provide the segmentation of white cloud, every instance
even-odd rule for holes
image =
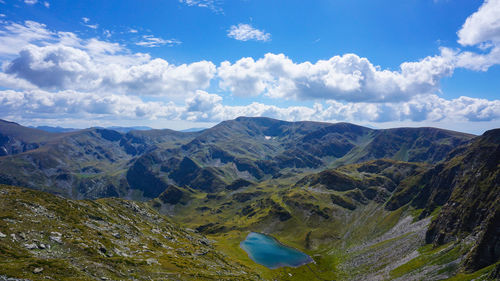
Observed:
[[[264,116],[287,120],[346,121],[359,123],[366,122],[471,122],[500,120],[500,100],[491,101],[466,97],[446,100],[434,94],[439,91],[439,79],[452,74],[454,67],[472,67],[497,63],[480,54],[461,52],[443,48],[439,55],[427,57],[419,61],[402,63],[398,70],[388,70],[372,64],[368,59],[352,54],[348,54],[314,62],[297,63],[282,54],[267,54],[261,59],[243,58],[234,63],[224,62],[217,68],[211,61],[201,61],[188,64],[174,65],[160,58],[153,59],[149,54],[132,52],[122,45],[93,38],[83,39],[74,33],[50,31],[44,24],[28,21],[23,24],[4,22],[0,29],[0,58],[3,62],[0,78],[0,87],[11,90],[0,90],[0,117],[15,120],[45,118],[55,120],[60,118],[77,120],[97,118],[143,120],[165,119],[172,120],[189,120],[195,122],[216,122],[242,116]],[[246,105],[234,106],[225,104],[221,95],[206,92],[214,78],[218,78],[220,88],[238,96],[255,96],[264,95],[273,98],[304,100],[308,99],[317,101],[313,106],[296,106],[282,107],[256,102]],[[497,56],[490,50],[491,57]]]
[[[273,98],[302,99],[337,100],[356,102],[382,102],[408,100],[413,96],[420,94],[429,94],[438,90],[439,80],[443,77],[451,75],[453,71],[453,53],[445,48],[440,56],[428,57],[417,62],[409,62],[403,63],[398,71],[383,70],[379,67],[372,64],[365,58],[361,58],[354,54],[348,54],[341,56],[335,56],[327,60],[321,60],[314,63],[306,62],[297,64],[283,54],[266,54],[262,59],[243,58],[232,64],[228,61],[222,62],[218,69],[218,75],[220,79],[220,87],[238,96],[255,96],[264,94]]]
[[[54,39],[55,34],[47,29],[45,25],[32,21],[25,21],[24,24],[12,23],[0,27],[0,48],[0,57],[11,56],[19,53],[20,50],[30,44],[42,43],[50,41]]]
[[[24,3],[30,5],[36,4],[38,1],[39,0],[24,0]]]
[[[478,10],[467,18],[461,29],[458,32],[458,43],[464,46],[473,46],[478,47],[481,51],[480,53],[467,51],[457,55],[457,67],[461,67],[469,69],[485,71],[492,66],[500,63],[500,0],[486,0]]]
[[[50,119],[55,120],[66,119],[73,120],[84,119],[131,120],[153,120],[160,119],[173,121],[212,122],[218,122],[242,116],[262,116],[291,121],[307,120],[336,122],[341,121],[378,124],[393,122],[393,124],[411,123],[416,124],[465,123],[472,127],[471,122],[500,120],[500,101],[491,101],[466,97],[462,97],[451,100],[445,100],[433,94],[424,98],[417,97],[410,101],[398,103],[342,103],[334,101],[328,101],[324,104],[317,103],[310,107],[304,106],[297,106],[281,107],[255,102],[247,105],[237,106],[223,105],[221,96],[203,91],[198,91],[182,105],[177,105],[172,102],[147,102],[138,97],[112,94],[105,95],[74,91],[51,92],[40,90],[21,91],[5,90],[0,92],[0,118],[6,118],[12,120]]]
[[[87,27],[92,29],[96,29],[98,28],[98,24],[90,24],[89,25],[90,19],[86,17],[82,17],[83,25]]]
[[[50,8],[50,3],[46,1],[45,0],[43,4],[46,8]]]
[[[219,3],[223,0],[179,0],[179,2],[185,4],[189,6],[195,6],[199,7],[208,8],[215,12],[220,13],[222,12],[221,4]]]
[[[95,118],[105,116],[109,116],[116,119],[123,118],[150,119],[163,118],[177,118],[179,108],[170,103],[150,102],[145,102],[137,97],[118,95],[102,95],[91,93],[85,93],[73,91],[51,92],[38,90],[21,92],[9,90],[4,91],[0,91],[0,111],[3,112],[2,117],[7,116],[18,118],[45,118],[49,119],[66,118],[71,118],[76,119],[86,117]]]
[[[237,25],[232,25],[228,31],[227,37],[234,38],[234,39],[242,41],[247,41],[252,40],[259,41],[263,41],[265,42],[271,40],[271,34],[254,28],[251,25],[247,24],[241,24],[241,23]]]
[[[138,30],[130,28],[129,31],[131,33],[138,33]]]
[[[461,45],[468,46],[476,45],[485,42],[491,41],[496,43],[500,42],[500,0],[485,0],[482,6],[474,13],[466,19],[466,21],[462,27],[458,32],[459,42]]]
[[[17,47],[18,56],[9,62],[4,64],[4,71],[0,77],[0,86],[12,86],[16,85],[21,89],[30,89],[35,86],[45,90],[58,91],[70,90],[100,93],[109,93],[135,95],[153,95],[171,99],[181,99],[197,90],[207,88],[215,74],[216,68],[213,63],[206,61],[201,61],[189,64],[173,65],[162,59],[151,59],[150,55],[139,53],[132,53],[119,44],[99,40],[94,38],[85,40],[69,32],[49,32],[45,26],[34,22],[27,22],[23,25],[13,23],[0,32],[0,39],[5,38],[5,42],[12,42],[12,46],[5,47],[0,44],[0,53],[6,53],[10,55],[14,52],[13,46]]]
[[[39,47],[31,45],[20,52],[20,56],[14,60],[7,66],[5,73],[24,80],[43,89],[52,90],[71,90],[101,92],[110,92],[137,95],[157,95],[172,98],[180,98],[191,92],[208,87],[215,73],[215,66],[210,62],[203,61],[175,66],[162,59],[149,59],[140,55],[135,56],[129,55],[124,58],[134,63],[127,66],[126,61],[120,62],[120,56],[113,56],[114,48],[98,40],[93,40],[85,45],[85,50],[59,45],[54,45]]]
[[[85,26],[92,29],[97,29],[98,28],[98,24],[92,24],[94,25],[88,24],[84,24],[84,26]]]
[[[343,103],[335,101],[328,101],[324,104],[316,103],[311,107],[301,106],[279,107],[256,102],[242,106],[233,106],[223,105],[221,96],[202,91],[198,91],[194,97],[187,100],[185,108],[181,110],[182,114],[179,118],[185,120],[201,122],[217,122],[235,118],[239,116],[251,116],[255,117],[262,116],[292,121],[306,120],[325,121],[372,122],[378,123],[383,122],[470,122],[500,120],[500,100],[491,101],[480,99],[465,97],[450,100],[446,100],[435,95],[428,95],[424,97],[418,96],[407,102],[393,103]]]
[[[178,45],[182,43],[182,42],[176,39],[165,39],[167,40],[157,37],[152,36],[154,35],[144,35],[142,41],[136,43],[136,45],[142,46],[145,47],[157,47],[165,45],[169,46]]]

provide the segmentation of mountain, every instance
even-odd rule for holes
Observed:
[[[31,225],[20,215],[31,211],[24,208],[48,209],[61,204],[61,210],[77,217],[70,217],[89,232],[96,224],[106,240],[102,244],[113,260],[122,260],[113,255],[126,248],[132,249],[133,238],[123,242],[115,241],[104,231],[121,224],[150,222],[144,232],[156,222],[166,223],[177,231],[176,241],[183,241],[181,246],[168,244],[170,252],[158,252],[169,262],[176,261],[174,273],[185,266],[193,269],[178,279],[196,278],[195,272],[203,273],[205,278],[219,278],[206,272],[214,258],[229,265],[221,270],[226,279],[237,280],[392,280],[496,280],[500,273],[499,211],[500,185],[500,128],[478,136],[434,128],[401,128],[378,130],[347,123],[290,122],[266,118],[239,117],[199,132],[181,132],[170,130],[133,130],[126,133],[100,128],[95,128],[63,133],[50,133],[7,122],[0,123],[0,134],[7,140],[2,145],[8,153],[0,158],[0,183],[23,186],[29,189],[2,186],[6,208],[0,212],[0,221],[9,223],[9,228],[0,228],[3,233],[11,233],[11,222],[21,222],[16,233]],[[250,231],[271,234],[281,242],[307,253],[316,262],[304,267],[271,270],[254,263],[238,245]],[[9,255],[9,266],[0,275],[33,278],[33,267],[21,263],[20,248],[0,249],[0,255]],[[186,248],[195,247],[204,236],[211,242],[213,254],[201,255],[204,259],[198,266],[191,265],[196,258],[183,252]],[[173,270],[156,256],[159,265],[153,262],[139,263],[138,274],[156,279],[157,272]],[[125,268],[138,262],[129,260],[112,265],[102,259],[97,262],[107,270],[103,276],[117,279]],[[71,258],[86,266],[88,258],[95,262],[97,256],[81,257],[69,247],[59,259]],[[70,222],[58,217],[51,226],[66,229]],[[30,269],[21,275],[14,274],[16,266]],[[64,196],[57,197],[29,188]],[[154,242],[162,237],[147,237]],[[101,239],[92,233],[92,241]],[[91,268],[93,276],[101,273]],[[80,218],[91,213],[89,220]],[[143,243],[150,249],[153,242]],[[27,244],[39,243],[28,239]],[[78,236],[69,232],[68,237]],[[81,201],[71,199],[94,199]]]
[[[207,129],[208,128],[200,127],[196,127],[194,128],[190,128],[182,130],[179,131],[183,132],[197,132],[202,131]]]
[[[423,208],[422,217],[432,213],[436,208],[441,208],[437,216],[428,229],[425,242],[441,245],[470,236],[474,237],[475,243],[474,247],[468,254],[465,263],[465,267],[470,270],[477,270],[494,263],[500,259],[500,128],[486,132],[469,144],[458,149],[449,155],[447,160],[419,176],[411,186],[407,186],[397,191],[397,195],[393,201],[401,203],[395,205],[391,201],[388,208],[394,208],[402,204],[409,202],[418,208]]]
[[[2,156],[20,153],[35,149],[45,144],[49,141],[57,137],[57,134],[49,133],[41,130],[24,127],[16,123],[3,120],[0,120],[0,156]]]
[[[181,133],[169,130],[132,131],[126,134],[111,130],[94,128],[67,133],[49,133],[34,129],[26,128],[16,124],[9,124],[8,130],[2,129],[0,133],[10,140],[6,145],[23,148],[23,152],[10,148],[11,154],[0,159],[0,182],[42,190],[72,198],[126,197],[135,195],[130,193],[129,185],[124,177],[124,173],[130,165],[130,161],[136,156],[158,147],[167,148],[173,145],[178,145],[193,133]]]
[[[127,133],[131,131],[141,131],[154,130],[150,127],[146,126],[140,126],[124,127],[116,126],[112,126],[110,127],[105,127],[104,129],[112,130],[117,131],[123,133]]]
[[[151,127],[143,126],[123,127],[117,126],[113,126],[109,127],[97,127],[97,128],[117,131],[123,133],[127,133],[131,131],[142,130],[152,130],[152,128]],[[48,126],[38,126],[34,127],[30,126],[30,128],[32,128],[42,130],[47,132],[56,133],[72,132],[80,130],[81,129],[69,128],[65,128],[57,126],[58,127]]]
[[[306,171],[382,158],[409,161],[426,160],[423,162],[435,163],[443,159],[454,147],[469,141],[474,136],[439,129],[427,128],[375,130],[347,123],[289,122],[265,118],[240,117],[234,120],[225,121],[205,131],[187,133],[168,130],[148,130],[123,133],[108,129],[94,128],[65,133],[51,133],[23,127],[15,123],[1,122],[0,133],[3,138],[3,150],[12,156],[0,158],[0,182],[45,190],[73,198],[96,198],[112,196],[131,198],[155,198],[170,184],[213,192],[224,189],[240,179],[258,181],[283,177]]]
[[[57,126],[58,127],[48,126],[35,126],[37,127],[30,126],[30,128],[32,128],[45,131],[47,132],[56,133],[60,133],[77,131],[79,129],[71,128],[65,128]]]
[[[339,166],[343,164],[356,163],[373,159],[386,158],[400,160],[419,160],[427,156],[426,162],[435,163],[443,159],[447,153],[457,146],[468,142],[473,136],[461,133],[429,128],[386,130],[375,130],[346,123],[333,124],[316,122],[289,122],[265,118],[253,118],[241,117],[234,120],[225,121],[200,133],[186,144],[173,149],[151,151],[136,160],[137,165],[148,162],[148,169],[144,169],[143,176],[170,184],[186,186],[211,192],[224,189],[235,181],[241,179],[256,181],[285,177],[289,175],[310,170],[319,170],[331,166]],[[139,177],[137,166],[132,166],[130,177]]]
[[[152,202],[157,209],[173,215],[178,221],[211,237],[224,237],[226,248],[236,247],[249,231],[272,233],[281,239],[313,256],[316,262],[311,268],[320,279],[361,280],[439,280],[457,276],[464,280],[496,280],[500,269],[498,213],[500,196],[499,171],[500,162],[499,153],[499,130],[489,131],[467,143],[452,150],[443,161],[433,164],[380,159],[328,169],[318,172],[297,173],[290,177],[270,179],[216,192],[177,189],[177,198],[190,198],[188,204],[182,201],[166,202],[167,194]],[[298,270],[290,270],[291,275],[308,276],[305,272]],[[228,254],[235,257],[239,254],[234,250],[229,250]]]

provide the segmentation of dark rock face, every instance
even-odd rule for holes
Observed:
[[[237,193],[233,195],[233,199],[241,203],[248,201],[259,196],[263,194],[263,192],[249,192],[247,193]]]
[[[121,140],[121,139],[123,135],[117,131],[104,129],[96,129],[96,133],[97,133],[104,139],[112,142]]]
[[[341,191],[353,190],[361,185],[361,182],[354,180],[354,179],[334,170],[326,170],[318,174],[306,177],[299,181],[296,185],[309,185],[311,186],[319,184],[323,185],[327,188],[332,190]]]
[[[150,168],[156,161],[153,157],[142,157],[137,160],[127,172],[126,177],[128,183],[132,189],[137,189],[142,190],[145,197],[154,198],[160,195],[169,185],[162,179],[157,176]]]
[[[350,200],[349,200],[342,196],[332,194],[331,197],[332,203],[338,205],[347,209],[352,210],[356,209],[356,205]]]
[[[431,224],[426,235],[426,242],[439,245],[471,233],[475,234],[479,239],[476,245],[468,256],[465,264],[467,269],[476,270],[496,262],[500,257],[500,129],[486,132],[483,136],[476,138],[463,153],[454,157],[445,163],[443,168],[432,178],[426,190],[430,195],[426,205],[426,213],[430,212],[435,205],[439,205],[445,197],[449,197],[438,216]],[[448,185],[434,184],[433,178],[440,178]],[[420,205],[422,196],[417,196],[416,204]]]
[[[500,208],[497,207],[495,211],[491,216],[487,218],[486,222],[482,224],[484,231],[480,235],[479,240],[476,247],[470,252],[466,260],[465,264],[465,268],[471,271],[474,271],[490,265],[494,263],[500,259]],[[496,205],[498,206],[500,203],[497,199]],[[497,277],[500,277],[500,274],[497,273]]]
[[[226,189],[229,190],[238,190],[238,189],[252,185],[253,183],[244,179],[237,179],[230,184],[226,186]]]
[[[172,185],[168,185],[164,192],[161,193],[158,197],[158,199],[164,203],[172,204],[176,204],[180,202],[184,194],[184,192],[178,188]]]

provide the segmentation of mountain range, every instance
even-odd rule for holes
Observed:
[[[213,241],[210,246],[228,265],[223,274],[230,280],[303,280],[307,278],[326,280],[494,280],[500,276],[500,129],[490,130],[479,136],[435,128],[399,128],[378,130],[347,123],[290,122],[266,118],[240,117],[201,131],[183,132],[168,130],[117,130],[98,128],[58,132],[29,128],[9,121],[0,121],[0,181],[4,206],[45,198],[35,204],[44,208],[57,204],[74,211],[75,220],[88,221],[81,208],[86,208],[105,223],[118,220],[114,215],[131,204],[154,214],[175,228],[179,237],[188,234]],[[316,262],[305,267],[271,270],[255,264],[238,246],[250,230],[267,233],[309,254]],[[0,238],[0,254],[6,261],[0,275],[36,279],[40,277],[26,261],[26,257],[48,260],[55,257],[5,244]],[[75,273],[91,280],[100,274],[107,278],[123,278],[118,274],[139,260],[119,267],[109,264],[109,259],[123,258],[122,250],[100,255],[99,262],[107,265],[108,271],[87,273],[75,269]],[[14,234],[11,221],[24,221],[20,212],[10,212],[4,209],[0,232]],[[156,266],[140,268],[146,273],[150,269],[153,280],[161,270],[175,274],[182,271],[181,267],[170,267],[160,261]],[[62,214],[51,222],[57,227],[68,223]],[[96,258],[93,253],[79,259],[83,265]],[[45,270],[46,275],[63,281],[56,271]],[[108,228],[101,233],[106,237],[112,234]],[[182,263],[196,256],[182,256]],[[199,279],[218,279],[207,274]],[[197,277],[183,275],[180,280]],[[71,253],[56,258],[71,258]],[[167,260],[177,259],[164,253]],[[114,205],[112,213],[105,210]]]

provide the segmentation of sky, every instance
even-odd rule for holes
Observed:
[[[157,128],[185,129],[195,127],[209,127],[222,121],[242,116],[262,116],[291,121],[307,120],[333,122],[349,122],[376,128],[432,126],[477,134],[500,126],[500,0],[258,0],[74,0],[70,1],[40,0],[0,0],[0,118],[32,126],[43,125],[79,128],[95,126],[146,126]]]

